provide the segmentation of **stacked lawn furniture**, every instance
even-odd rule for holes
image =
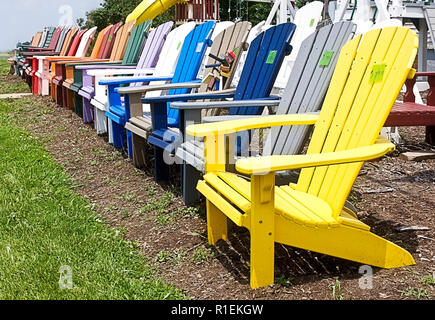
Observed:
[[[178,59],[179,51],[187,34],[195,27],[195,22],[190,22],[182,25],[171,31],[164,40],[164,44],[160,52],[158,61],[155,68],[151,68],[143,69],[143,65],[146,61],[148,56],[148,51],[144,51],[136,68],[128,70],[119,69],[89,70],[84,77],[84,81],[93,87],[93,94],[88,94],[90,90],[80,92],[83,98],[84,111],[83,118],[85,122],[94,122],[94,126],[98,134],[107,133],[107,120],[105,113],[108,106],[108,97],[106,87],[99,84],[100,80],[107,76],[119,76],[133,74],[138,75],[153,73],[153,70],[160,75],[167,75],[173,72],[172,67]],[[159,38],[158,34],[154,32],[153,36],[154,40],[150,39],[148,45],[152,45],[156,39],[158,44]],[[161,30],[164,34],[168,25],[164,25]],[[151,60],[155,59],[151,57]]]
[[[240,47],[241,43],[245,39],[251,25],[249,22],[240,22],[236,24],[232,22],[227,21],[217,23],[211,36],[212,46],[208,47],[205,54],[211,54],[220,59],[219,57],[225,56],[228,50],[233,50]],[[111,122],[112,130],[110,131],[118,136],[114,139],[114,147],[121,148],[124,146],[124,128],[127,117],[125,115],[125,109],[118,110],[120,109],[115,105],[113,108],[110,106],[105,114],[109,117],[113,117],[117,120]],[[213,69],[207,66],[216,61],[211,57],[204,56],[201,65],[197,74],[199,79],[205,78]],[[127,137],[129,153],[130,157],[132,157],[132,146],[131,135],[127,130]],[[176,82],[171,85],[174,90],[174,86],[181,86],[184,88],[188,88],[188,84],[180,82]],[[199,81],[194,83],[190,82],[192,88],[197,88],[203,85]],[[161,90],[155,90],[159,92],[153,91],[153,96],[160,95]],[[148,86],[148,88],[157,86],[153,82],[152,86]],[[116,110],[113,113],[110,109]],[[135,87],[134,83],[131,87]]]
[[[412,67],[417,52],[418,38],[412,30],[402,27],[391,27],[369,31],[363,36],[357,36],[342,48],[320,114],[294,114],[269,116],[240,120],[194,125],[187,128],[187,133],[196,137],[203,137],[206,155],[204,180],[199,181],[197,188],[207,199],[207,219],[209,244],[214,244],[221,239],[227,239],[227,218],[250,231],[250,259],[251,287],[255,288],[269,285],[274,282],[274,242],[279,243],[383,268],[391,268],[415,264],[411,254],[398,246],[370,232],[370,227],[357,219],[353,213],[344,208],[344,204],[364,161],[378,158],[395,149],[394,145],[378,135],[406,79],[414,76],[415,71]],[[294,126],[299,125],[316,125],[305,155],[277,155],[245,158],[236,162],[236,172],[249,176],[249,180],[233,173],[226,172],[222,155],[225,135],[240,131],[269,127]],[[283,186],[275,186],[275,171],[302,169],[297,183]]]
[[[202,103],[204,102],[172,103],[171,107],[179,110],[186,124],[230,120],[233,116],[208,117],[202,118],[203,110],[211,108],[230,108],[259,107],[270,106],[277,107],[277,114],[315,112],[320,109],[338,57],[338,53],[343,45],[353,36],[354,24],[350,22],[341,22],[323,27],[304,40],[300,46],[299,53],[294,61],[291,73],[281,99],[277,100],[247,99],[242,100]],[[191,204],[199,199],[199,194],[194,191],[201,174],[205,172],[204,146],[203,142],[191,139],[185,134],[182,144],[177,148],[176,157],[183,163],[182,188],[183,198],[186,204]],[[273,128],[271,133],[264,141],[263,155],[274,154],[300,154],[310,131],[310,127],[295,127]],[[235,138],[227,139],[228,147],[226,153],[226,169],[234,172],[234,165],[236,157],[234,144]],[[253,117],[249,116],[238,116],[238,118]],[[250,152],[248,148],[242,148],[246,151]]]
[[[38,62],[38,70],[35,74],[40,84],[38,94],[45,96],[51,94],[52,98],[55,99],[55,93],[52,89],[56,89],[50,85],[55,75],[54,65],[53,62],[57,60],[74,59],[80,59],[86,55],[85,49],[87,50],[86,44],[90,40],[86,39],[86,34],[82,31],[79,32],[78,28],[74,28],[67,34],[65,43],[59,56],[52,57],[42,56],[37,56]],[[94,47],[90,56],[91,58],[95,58],[105,54],[109,51],[105,49],[109,35],[109,30],[114,26],[110,25],[99,32],[96,42],[94,43]],[[54,70],[50,70],[52,66]]]
[[[56,57],[58,58],[67,56],[69,52],[77,51],[80,44],[81,36],[79,40],[75,41],[77,33],[79,32],[78,26],[73,28],[65,28],[66,32],[64,35],[64,40],[62,46],[55,51],[60,53],[44,56],[35,56],[32,65],[32,69],[35,69],[33,81],[38,81],[38,86],[37,91],[33,91],[33,94],[46,96],[50,94],[50,87],[49,82],[47,78],[48,77],[50,64],[49,63],[48,57]],[[104,33],[104,30],[100,32],[94,45],[94,51],[100,48],[100,44],[99,43],[101,38]]]
[[[86,117],[83,112],[83,104],[84,100],[89,105],[89,100],[82,95],[86,95],[86,97],[93,96],[94,92],[94,87],[92,82],[92,78],[88,77],[87,72],[94,69],[99,70],[102,68],[117,68],[121,69],[134,67],[140,61],[142,48],[145,48],[145,44],[149,36],[149,29],[151,25],[151,21],[145,21],[134,28],[128,41],[124,56],[121,63],[103,62],[95,62],[91,64],[67,64],[66,67],[67,79],[69,74],[73,73],[73,81],[69,88],[74,92],[74,110],[82,118]],[[89,114],[89,110],[85,110],[85,114]]]
[[[39,31],[32,38],[31,42],[19,43],[17,45],[15,50],[14,48],[14,53],[13,57],[9,58],[8,61],[14,68],[15,71],[15,65],[18,60],[18,56],[20,56],[20,53],[24,51],[27,48],[35,47],[39,47],[39,45],[43,32]],[[20,75],[17,72],[16,75]]]
[[[157,181],[169,179],[169,166],[173,162],[173,156],[184,135],[184,127],[187,122],[197,120],[197,115],[193,118],[186,118],[190,115],[182,111],[179,116],[178,110],[170,107],[170,102],[203,99],[218,99],[233,98],[233,100],[254,99],[269,97],[277,74],[284,58],[291,50],[289,43],[295,29],[295,25],[291,23],[285,23],[270,28],[263,32],[252,41],[249,48],[247,57],[239,83],[235,90],[190,94],[175,94],[158,97],[142,99],[141,103],[149,103],[151,107],[151,113],[152,127],[146,126],[140,122],[141,118],[137,103],[133,104],[132,101],[141,100],[136,97],[137,93],[130,89],[120,88],[117,92],[129,95],[131,117],[125,129],[131,130],[133,135],[133,156],[138,165],[143,165],[146,156],[144,148],[145,139],[154,146],[155,172],[155,177]],[[262,107],[256,107],[230,109],[230,114],[249,114],[256,115],[262,112]],[[182,176],[190,174],[182,171]],[[188,195],[183,195],[187,199]]]
[[[66,38],[66,34],[69,30],[69,28],[59,27],[53,33],[49,47],[43,51],[39,51],[30,53],[27,52],[23,53],[25,60],[25,71],[27,82],[32,84],[32,92],[36,95],[39,91],[39,87],[40,83],[39,80],[35,74],[38,70],[34,67],[38,64],[34,62],[40,61],[33,56],[39,55],[50,56],[59,55]]]
[[[40,46],[33,48],[27,47],[25,52],[21,52],[17,62],[18,66],[21,70],[21,76],[28,84],[31,88],[32,83],[31,82],[32,79],[28,71],[26,72],[27,66],[28,68],[29,62],[28,57],[41,52],[48,50],[50,51],[56,45],[57,37],[57,31],[56,36],[51,42],[52,37],[56,30],[53,28],[46,28],[43,34],[41,39]]]
[[[121,62],[124,56],[127,44],[132,31],[135,26],[135,20],[128,23],[123,25],[116,31],[114,41],[112,37],[110,42],[111,46],[111,53],[109,58],[98,59],[86,58],[70,61],[59,61],[55,62],[56,77],[52,80],[57,86],[57,91],[61,92],[60,97],[56,97],[56,101],[60,106],[65,107],[74,108],[74,91],[68,89],[73,82],[73,67],[68,68],[69,72],[67,74],[67,64],[73,63],[76,65],[97,62]]]
[[[169,61],[171,64],[166,64],[167,57],[171,57],[172,52],[162,54],[152,76],[146,76],[140,75],[136,77],[118,77],[115,79],[104,79],[98,83],[101,85],[108,85],[108,96],[109,100],[107,106],[108,110],[104,109],[104,115],[113,121],[119,124],[124,123],[127,116],[126,113],[129,109],[124,107],[123,102],[128,106],[131,102],[127,96],[122,102],[120,95],[114,90],[121,85],[129,84],[129,87],[144,92],[142,88],[151,87],[150,85],[142,87],[142,84],[157,81],[169,81],[173,84],[188,82],[195,80],[207,47],[211,45],[211,36],[217,23],[213,21],[209,21],[198,25],[189,32],[184,39],[176,39],[174,44],[170,44],[169,49],[171,48],[175,54]],[[114,145],[122,145],[122,141],[113,141]],[[113,135],[114,139],[118,139],[121,135],[117,133]],[[182,92],[189,92],[191,88],[183,89]],[[97,126],[100,121],[96,118]],[[143,113],[142,104],[141,106],[141,114]],[[134,85],[139,83],[139,87]],[[97,109],[97,116],[99,111]],[[174,45],[176,46],[174,51]]]
[[[139,50],[143,45],[145,40],[144,33],[140,32],[138,33],[135,31],[139,29],[143,30],[142,26],[136,28],[134,20],[131,22],[126,24],[118,31],[117,38],[120,41],[115,41],[109,61],[100,61],[97,59],[90,62],[92,64],[102,64],[104,65],[109,64],[136,63],[139,54]],[[75,61],[72,63],[67,63],[64,69],[66,73],[62,76],[64,80],[62,84],[67,103],[66,107],[74,109],[79,116],[82,117],[82,108],[76,108],[75,100],[76,92],[72,87],[74,84],[74,73],[75,67],[82,65],[88,65],[87,61]],[[151,24],[149,21],[146,25],[146,35]]]
[[[86,56],[87,54],[89,38],[87,36],[91,29],[80,35],[83,31],[78,33],[73,42],[69,51],[66,56],[50,57],[42,57],[39,63],[42,83],[48,85],[50,94],[53,100],[56,100],[57,94],[57,84],[53,81],[56,76],[56,62],[60,61],[69,62],[81,60],[86,57],[89,59],[95,59],[101,56],[106,57],[110,55],[113,45],[112,39],[122,23],[118,23],[118,24],[110,26],[102,30],[99,34],[96,44],[103,38],[101,45],[94,46],[93,50],[89,57]],[[63,65],[58,66],[61,70]],[[60,90],[60,95],[63,93]]]
[[[76,29],[72,29],[70,33],[68,34],[60,56],[35,56],[33,61],[35,69],[39,70],[34,74],[38,79],[37,81],[41,84],[38,89],[38,92],[33,94],[41,93],[48,94],[51,82],[54,76],[54,69],[50,71],[51,63],[58,60],[71,59],[78,59],[85,56],[96,31],[95,27],[90,29],[86,29],[79,31]],[[55,88],[51,87],[51,93],[52,97],[55,97]]]
[[[62,27],[57,27],[53,32],[51,36],[52,37],[47,38],[47,42],[50,38],[48,47],[34,49],[27,52],[22,53],[24,64],[22,65],[26,66],[26,74],[28,75],[31,70],[32,62],[31,64],[32,56],[42,54],[47,54],[56,53],[56,49],[58,47],[58,43],[59,41],[64,28]],[[58,55],[60,53],[58,52],[57,52]]]
[[[28,47],[25,50],[25,52],[21,52],[20,57],[19,55],[18,65],[22,70],[22,78],[26,80],[27,82],[27,76],[25,72],[24,71],[27,67],[28,65],[26,60],[26,56],[36,54],[39,52],[48,50],[50,46],[53,35],[56,29],[53,27],[48,27],[50,28],[45,28],[44,32],[43,32],[39,46],[34,48]]]
[[[134,29],[130,37],[125,54],[121,63],[98,63],[74,66],[74,84],[70,87],[75,93],[75,97],[74,101],[76,110],[84,110],[81,115],[85,122],[93,122],[93,110],[90,110],[90,102],[95,92],[93,80],[87,73],[91,71],[103,73],[106,70],[122,70],[140,68],[144,66],[151,68],[155,66],[156,61],[167,35],[173,26],[172,22],[164,23],[149,34],[149,29],[151,25],[151,21],[145,21]],[[67,64],[67,69],[71,66]]]
[[[33,83],[32,84],[32,92],[35,94],[39,94],[41,82],[37,75],[39,62],[41,58],[45,58],[50,57],[57,56],[60,54],[66,54],[72,49],[76,50],[82,38],[86,31],[80,32],[78,28],[72,28],[67,34],[63,44],[60,52],[50,51],[40,51],[31,56],[32,57],[28,56],[26,60],[28,63],[26,66],[29,82]],[[73,39],[78,39],[74,42]]]
[[[37,33],[34,37],[31,45],[30,46],[25,44],[24,45],[20,44],[19,43],[17,47],[14,51],[14,59],[13,63],[14,63],[17,71],[17,75],[21,77],[22,75],[22,69],[23,63],[20,64],[20,60],[23,58],[22,53],[28,51],[26,50],[32,51],[30,50],[41,49],[45,45],[45,41],[47,37],[48,29],[49,28],[44,28],[43,31]]]

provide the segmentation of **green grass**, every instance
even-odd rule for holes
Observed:
[[[19,100],[0,100],[0,299],[179,299],[184,298],[179,290],[155,278],[155,266],[151,261],[140,255],[136,246],[122,238],[122,230],[111,230],[93,210],[89,202],[72,191],[73,181],[42,147],[41,143],[25,131],[12,124],[14,106],[19,105]],[[72,270],[72,289],[61,289],[59,285],[61,278],[60,269],[66,265]]]
[[[8,58],[0,58],[0,94],[21,93],[29,93],[30,90],[27,84],[21,79],[17,77],[8,76],[10,68],[10,64],[7,62]]]

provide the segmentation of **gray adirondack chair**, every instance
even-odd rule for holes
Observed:
[[[277,100],[251,100],[216,102],[176,102],[171,104],[171,108],[184,110],[185,118],[194,119],[194,123],[228,120],[238,118],[254,117],[252,116],[218,116],[201,118],[201,110],[213,108],[252,107],[277,107],[277,114],[304,113],[316,112],[320,109],[336,64],[339,52],[342,46],[353,37],[355,26],[352,22],[344,21],[325,26],[321,28],[304,40],[302,44],[281,99]],[[176,157],[183,162],[184,169],[183,182],[183,197],[186,204],[190,204],[196,201],[199,196],[195,188],[200,175],[204,172],[204,146],[202,141],[195,140],[191,137],[185,136],[184,141],[176,152]],[[298,126],[294,127],[277,127],[272,129],[264,144],[263,155],[274,154],[295,154],[300,153],[311,131],[309,126]],[[227,160],[227,169],[232,171],[237,156],[235,152],[235,138],[228,137]]]

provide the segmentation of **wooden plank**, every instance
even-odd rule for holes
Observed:
[[[370,145],[375,142],[382,127],[404,83],[413,64],[418,45],[418,41],[416,35],[410,29],[398,27],[384,60],[386,67],[382,82],[374,82],[370,95],[358,118],[356,125],[348,126],[353,128],[350,140],[344,135],[337,145],[337,149],[342,148],[345,144],[348,149],[366,145]],[[335,173],[331,170],[330,176],[334,176],[335,184],[339,181],[347,184],[348,187],[332,192],[332,188],[329,188],[328,196],[328,200],[334,199],[333,207],[334,215],[338,216],[338,206],[343,206],[345,199],[349,193],[353,183],[356,178],[361,167],[362,163],[343,165],[344,170]],[[349,117],[347,121],[351,121],[353,117]],[[387,27],[382,33],[386,33]]]
[[[321,107],[325,95],[330,82],[341,47],[348,41],[352,30],[350,22],[341,22],[339,25],[334,24],[326,42],[321,51],[321,55],[312,62],[316,67],[310,80],[310,81],[305,84],[307,89],[300,103],[299,108],[296,112],[291,109],[289,113],[306,113],[318,111]],[[286,144],[283,150],[283,154],[296,154],[301,152],[309,133],[309,127],[305,126],[291,126],[289,132]],[[323,55],[327,51],[335,53],[334,54],[328,66],[320,66],[320,61]],[[307,64],[311,64],[310,60]]]
[[[410,161],[414,161],[419,162],[424,160],[435,159],[435,152],[425,151],[427,152],[418,151],[420,152],[409,152],[401,153],[399,157],[400,158],[404,160]]]

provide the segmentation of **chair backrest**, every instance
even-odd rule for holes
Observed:
[[[183,24],[172,30],[168,35],[161,51],[159,58],[155,67],[154,75],[169,75],[173,74],[176,67],[179,56],[185,40],[187,36],[195,27],[196,23],[192,21]],[[161,95],[161,91],[151,91],[146,93],[146,97],[156,97]],[[162,84],[166,81],[155,81],[157,82],[152,82],[152,84]],[[139,73],[135,73],[135,76],[146,76],[143,74]]]
[[[135,26],[135,21],[131,21],[125,24],[117,31],[115,41],[112,50],[110,58],[109,57],[110,61],[118,61],[122,60],[124,55],[127,43],[132,31]]]
[[[275,82],[274,87],[279,88],[283,88],[287,85],[287,81],[293,67],[296,58],[303,40],[311,34],[316,31],[318,24],[322,19],[322,13],[324,6],[323,2],[319,1],[316,1],[307,3],[296,12],[294,22],[297,27],[291,42],[292,48],[291,54],[285,58],[279,72]]]
[[[118,23],[112,26],[107,35],[107,40],[103,42],[103,48],[102,55],[105,59],[109,59],[113,48],[116,37],[116,33],[117,33],[119,29],[123,24],[122,22],[118,22]]]
[[[110,43],[109,38],[112,39],[114,30],[116,28],[114,25],[110,25],[105,28],[105,29],[103,38],[99,52],[98,56],[96,57],[99,59],[108,59],[108,58],[110,55],[110,51],[107,50],[107,47],[108,49]]]
[[[232,71],[233,75],[232,76],[233,78],[230,84],[233,87],[237,87],[247,55],[248,51],[242,51],[238,60],[239,60],[237,65],[236,65],[234,70]],[[265,27],[265,21],[261,21],[250,29],[250,31],[246,40],[246,45],[249,46],[252,41],[263,31],[264,31],[269,27]]]
[[[78,32],[73,41],[67,54],[67,56],[75,56],[78,48],[81,42],[83,36],[88,30],[89,29],[85,29]]]
[[[214,60],[208,59],[211,52],[212,47],[217,48],[219,47],[222,42],[221,33],[229,27],[234,25],[234,22],[228,21],[219,21],[221,22],[217,22],[215,27],[211,36],[212,45],[208,47],[207,47],[204,58],[201,64],[200,68],[198,72],[198,78],[202,79],[206,74],[205,71],[205,67],[208,63],[209,60],[211,64],[212,63],[214,64],[217,62]],[[215,44],[216,41],[219,42]]]
[[[45,42],[43,46],[43,47],[48,49],[50,45],[52,37],[53,37],[53,34],[56,29],[54,27],[50,27],[48,30],[47,36],[45,40]]]
[[[248,53],[236,91],[233,100],[255,99],[269,96],[278,73],[284,58],[291,50],[290,42],[296,28],[293,23],[288,22],[274,26],[263,32],[254,39],[250,45]],[[245,107],[241,108],[230,108],[229,115],[255,115],[260,113],[263,109],[259,107]]]
[[[174,22],[168,22],[163,24],[162,24],[151,32],[149,34],[143,48],[142,53],[137,65],[137,69],[154,68],[156,65],[163,46],[166,40],[167,36],[172,28]]]
[[[149,34],[149,30],[152,24],[152,20],[148,20],[136,26],[131,33],[130,37],[128,41],[127,45],[123,59],[122,64],[133,64],[138,63],[145,44],[147,40]]]
[[[205,78],[209,74],[213,72],[213,68],[205,68],[205,66],[218,63],[219,62],[208,55],[210,54],[224,59],[226,51],[232,51],[236,53],[236,58],[233,63],[234,67],[227,80],[227,84],[231,83],[232,76],[237,65],[242,51],[242,47],[246,40],[252,25],[250,22],[244,21],[231,24],[217,34],[217,30],[216,30],[220,23],[217,26],[214,32],[213,31],[214,38],[212,37],[213,44],[206,53],[204,60],[204,68],[202,71],[202,78]],[[200,91],[204,91],[207,84],[203,84],[200,89]]]
[[[33,38],[31,44],[32,48],[33,47],[39,46],[38,45],[41,39],[42,33],[43,32],[37,32]]]
[[[81,42],[76,52],[75,56],[78,57],[85,57],[89,48],[90,45],[94,38],[94,36],[97,30],[97,27],[94,27],[90,29],[85,33],[83,34]]]
[[[362,36],[357,36],[342,48],[337,64],[306,154],[324,153],[342,151],[374,144],[406,79],[410,74],[417,53],[418,39],[413,31],[405,27],[389,27],[370,31]],[[331,206],[335,219],[340,214],[346,199],[358,174],[363,162],[302,169],[295,188],[300,191],[307,192],[320,198],[327,202]]]
[[[77,27],[73,27],[75,28],[70,29],[66,35],[65,41],[64,42],[62,46],[62,48],[60,52],[60,56],[64,56],[68,55],[68,53],[77,34],[79,30],[79,28]]]
[[[38,47],[43,48],[45,44],[49,30],[49,28],[47,27],[45,27],[42,32],[41,37],[39,42]]]
[[[56,52],[60,52],[62,49],[64,43],[66,39],[67,33],[69,32],[70,28],[68,27],[64,27],[61,32],[55,50]]]
[[[191,81],[196,79],[202,61],[206,50],[210,43],[211,35],[216,24],[216,21],[208,21],[199,25],[188,34],[183,43],[175,71],[172,79],[172,83],[186,82]],[[177,109],[171,109],[168,103],[168,122],[172,125],[178,125],[178,115],[179,113]],[[169,90],[168,95],[177,94],[184,94],[189,92],[189,89],[177,89],[173,90]]]
[[[48,48],[48,50],[52,50],[53,51],[56,49],[57,45],[58,42],[63,29],[63,27],[59,26],[61,27],[56,28],[53,32],[51,38]]]
[[[99,32],[92,51],[90,57],[90,58],[94,59],[98,59],[100,52],[102,48],[103,42],[104,39],[106,34],[111,27],[111,25],[103,29]]]
[[[320,110],[333,73],[336,65],[339,53],[342,47],[353,37],[356,27],[354,23],[347,21],[342,21],[322,27],[303,41],[301,45],[285,89],[278,107],[276,114],[291,114],[313,112]],[[310,126],[286,126],[284,127],[273,127],[265,145],[263,155],[300,154],[310,132]]]

